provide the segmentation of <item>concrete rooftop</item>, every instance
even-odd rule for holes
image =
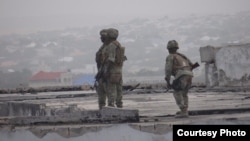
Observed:
[[[131,110],[135,109],[139,111],[140,120],[138,122],[126,123],[75,123],[67,122],[58,124],[48,123],[50,124],[26,125],[19,125],[17,126],[4,123],[16,118],[15,116],[7,117],[0,117],[0,131],[5,132],[28,130],[40,138],[51,132],[55,132],[62,136],[67,138],[77,136],[81,136],[87,132],[97,132],[103,129],[114,126],[125,124],[138,131],[143,132],[157,134],[166,134],[171,131],[173,124],[186,124],[203,123],[207,124],[228,122],[236,124],[250,124],[250,92],[249,88],[233,87],[220,87],[211,89],[195,87],[190,89],[189,98],[189,109],[190,117],[186,119],[178,119],[174,118],[174,114],[178,109],[171,91],[165,92],[161,90],[152,89],[136,90],[129,92],[125,92],[123,100],[124,104],[123,110]],[[40,104],[50,109],[58,109],[72,106],[81,111],[98,111],[97,94],[93,91],[73,91],[69,92],[51,92],[32,94],[4,94],[0,95],[0,99],[1,103],[4,103],[12,101],[21,103]]]

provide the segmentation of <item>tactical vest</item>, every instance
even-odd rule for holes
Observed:
[[[191,70],[190,62],[189,61],[186,57],[187,56],[185,56],[181,54],[178,53],[174,54],[174,59],[173,70],[175,73],[178,69],[182,69]]]
[[[97,51],[96,56],[96,60],[97,64],[105,63],[104,62],[104,61],[106,57],[104,53],[104,48],[105,50],[104,45],[102,45],[100,49]]]

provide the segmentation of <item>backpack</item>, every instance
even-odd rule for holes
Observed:
[[[121,46],[119,42],[115,41],[113,43],[117,46],[116,51],[115,64],[118,66],[122,66],[124,61],[128,59],[127,58],[125,55],[125,47]]]

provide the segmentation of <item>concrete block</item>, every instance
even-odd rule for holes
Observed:
[[[14,102],[8,102],[8,107],[7,107],[9,110],[9,115],[7,116],[44,116],[45,114],[45,104],[28,103],[22,102],[12,101]]]
[[[1,102],[0,103],[0,117],[3,116],[8,116],[9,115],[9,111],[7,103]]]
[[[102,120],[107,121],[105,120],[109,121],[107,120],[114,121],[124,121],[135,122],[139,122],[139,110],[135,109],[137,110],[131,109],[126,109],[110,107],[103,107],[101,111],[100,110],[101,118]]]
[[[9,124],[24,125],[43,123],[45,124],[56,123],[95,123],[112,122],[116,122],[120,123],[123,122],[139,122],[139,111],[137,110],[122,109],[118,108],[113,108],[107,107],[100,110],[94,110],[78,111],[70,113],[65,112],[65,113],[59,115],[53,116],[22,116],[14,117],[8,120]]]

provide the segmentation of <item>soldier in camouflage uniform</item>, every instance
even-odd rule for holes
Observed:
[[[97,64],[97,68],[98,72],[100,71],[101,67],[104,67],[103,62],[104,64],[105,56],[105,51],[106,47],[109,43],[110,42],[108,38],[108,34],[106,29],[104,29],[100,31],[100,36],[102,37],[100,37],[103,44],[102,45],[96,53],[96,57],[95,59]],[[106,89],[106,79],[105,81],[104,77],[101,77],[98,81],[96,86],[96,90],[98,95],[98,99],[99,109],[100,109],[104,106],[106,105],[107,90]]]
[[[99,97],[99,108],[101,109],[106,103],[106,96],[108,99],[108,106],[114,107],[116,103],[116,107],[122,108],[123,105],[122,100],[122,71],[123,61],[125,60],[119,61],[120,59],[118,58],[121,58],[119,53],[117,53],[117,49],[121,47],[120,43],[116,40],[118,36],[118,30],[113,28],[109,28],[111,29],[105,29],[100,32],[101,36],[101,40],[103,41],[103,44],[99,50],[96,54],[96,59],[98,71],[100,71],[101,67],[103,67],[104,73],[104,74],[98,82],[97,92]],[[101,35],[103,34],[104,36]]]
[[[192,72],[192,68],[193,64],[192,63],[186,56],[176,51],[179,49],[178,43],[174,40],[170,40],[167,45],[167,48],[169,52],[169,54],[166,59],[165,70],[165,79],[169,88],[173,88],[174,89],[174,93],[173,93],[176,103],[179,107],[180,111],[177,112],[175,117],[178,118],[184,118],[188,117],[188,93],[190,86],[191,88],[193,74]],[[171,76],[174,76],[174,79],[172,85],[170,83]]]
[[[120,43],[117,40],[118,35],[119,33],[117,29],[111,28],[106,30],[108,31],[108,36],[110,40],[110,42],[107,47],[107,50],[108,58],[105,63],[107,66],[106,76],[107,80],[107,85],[108,101],[108,105],[113,107],[116,105],[117,107],[121,108],[123,107],[122,96],[123,98],[122,91],[122,86],[123,82],[122,77],[122,72],[123,62],[125,61],[124,54],[121,54],[123,53],[117,51],[117,50],[122,48]]]

